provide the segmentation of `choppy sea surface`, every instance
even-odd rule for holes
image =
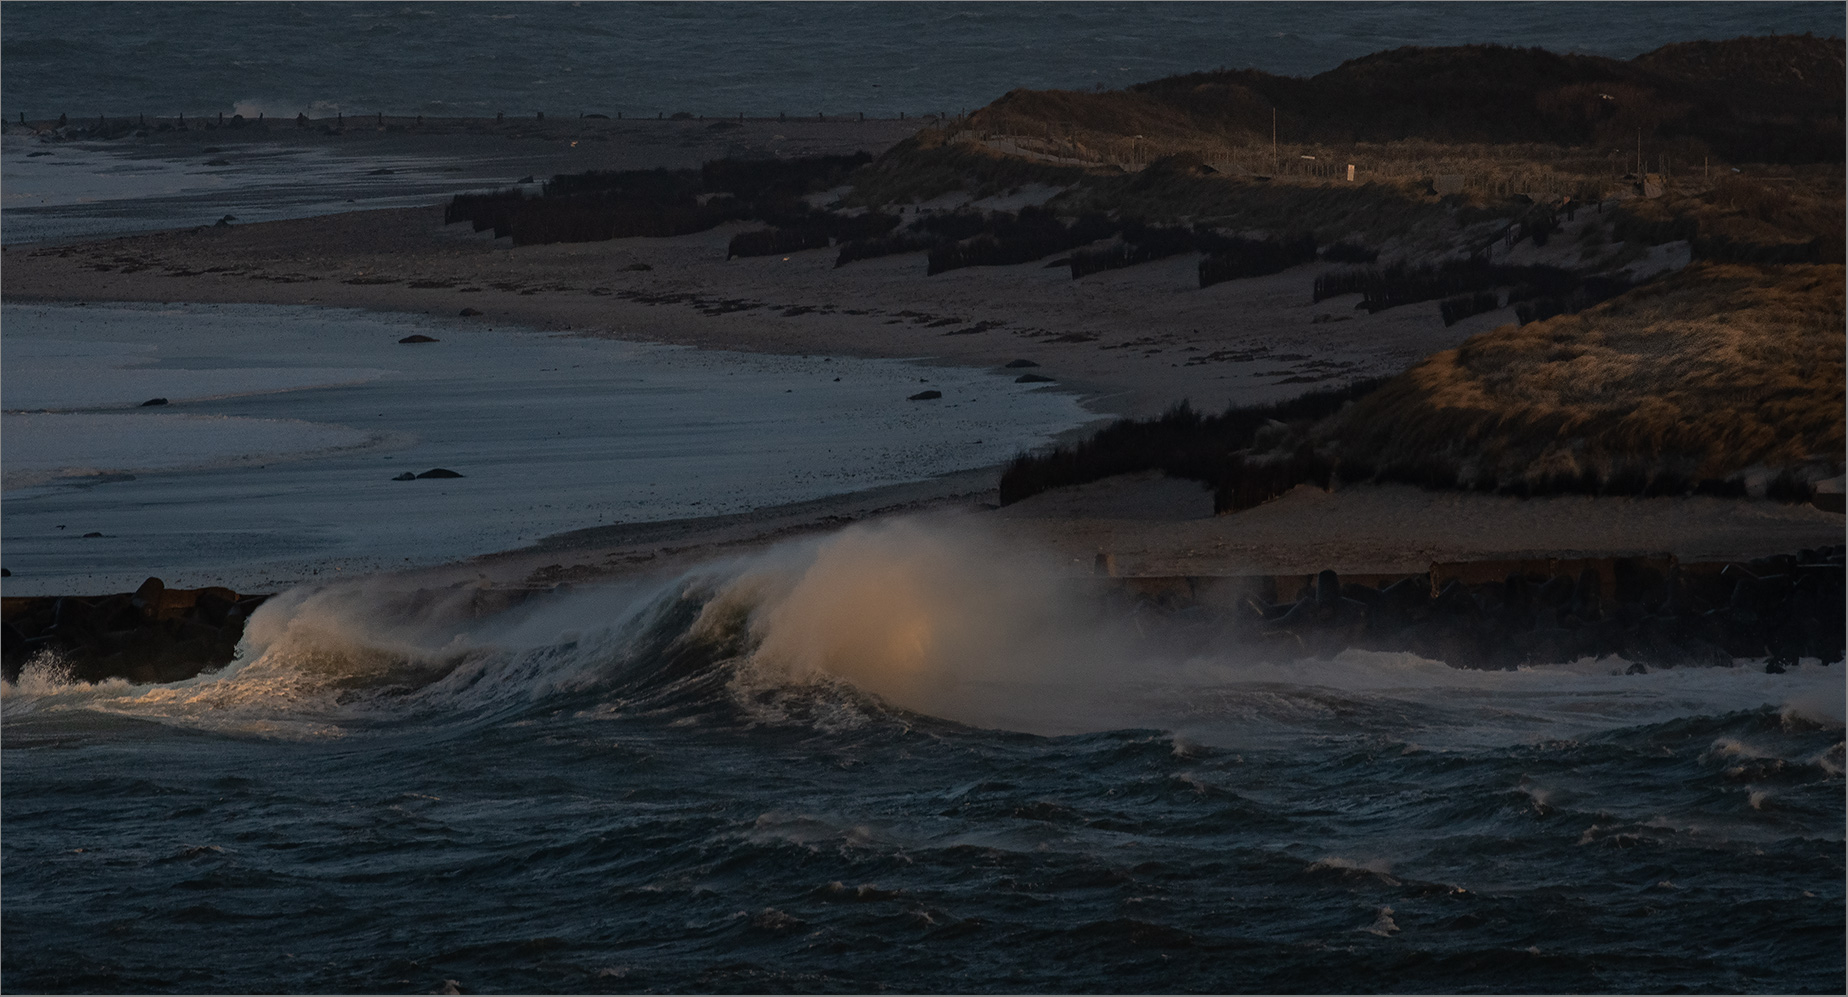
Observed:
[[[1755,663],[1630,674],[1621,660],[1483,674],[1401,655],[1346,653],[1330,661],[1268,661],[1181,619],[1152,617],[1042,573],[1033,558],[957,525],[902,523],[859,528],[685,575],[542,596],[506,612],[470,614],[483,594],[460,590],[412,596],[358,583],[289,593],[260,609],[233,666],[173,687],[72,686],[41,666],[4,691],[6,941],[0,976],[7,991],[729,992],[733,991],[1840,992],[1843,984],[1843,669],[1810,661],[1779,675]]]

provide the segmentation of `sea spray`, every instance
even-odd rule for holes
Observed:
[[[708,608],[721,613],[744,593],[750,598],[749,630],[755,646],[737,680],[747,684],[799,682],[823,676],[844,680],[907,710],[965,720],[993,712],[993,695],[1014,696],[1005,689],[1087,681],[1135,652],[1120,622],[1099,618],[1096,605],[1045,555],[1009,542],[968,522],[926,524],[914,519],[851,527],[789,556],[770,556],[746,572]]]
[[[1333,735],[1361,726],[1405,744],[1447,750],[1537,736],[1574,737],[1614,725],[1655,723],[1678,716],[1772,708],[1787,726],[1840,730],[1843,671],[1810,661],[1777,676],[1758,667],[1665,669],[1635,675],[1617,658],[1499,672],[1461,670],[1405,653],[1346,651],[1327,659],[1288,657],[1128,603],[1089,577],[1073,577],[1051,556],[992,534],[970,518],[938,517],[859,525],[665,576],[538,592],[487,588],[477,583],[421,589],[405,578],[383,576],[292,590],[273,598],[252,617],[236,661],[220,671],[172,685],[72,687],[48,662],[5,689],[7,717],[58,703],[213,730],[333,732],[444,716],[476,722],[557,707],[677,713],[742,711],[759,722],[857,723],[894,711],[990,728],[1054,735],[1140,727],[1173,731],[1192,744],[1236,748]]]
[[[1409,655],[1347,652],[1328,660],[1282,660],[1187,630],[949,518],[856,527],[670,575],[534,593],[376,578],[284,593],[253,621],[242,658],[223,670],[169,686],[65,684],[37,669],[4,691],[6,985],[20,990],[192,991],[600,990],[618,975],[625,990],[1057,990],[1088,978],[1139,991],[1449,990],[1646,991],[1827,991],[1840,981],[1843,670],[1809,661],[1778,675],[1747,667],[1628,671],[1616,659],[1508,672],[1463,671]]]

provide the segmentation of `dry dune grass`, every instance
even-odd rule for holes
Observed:
[[[1451,480],[1466,486],[1556,492],[1576,481],[1646,477],[1684,482],[1726,478],[1752,466],[1841,465],[1844,448],[1844,268],[1838,265],[1764,266],[1702,264],[1581,313],[1522,326],[1503,326],[1423,361],[1321,428],[1340,454],[1366,456],[1344,462],[1397,478]]]
[[[1616,216],[1615,236],[1622,240],[1655,243],[1684,239],[1692,241],[1696,257],[1741,262],[1844,262],[1843,181],[1839,167],[1780,170],[1783,175],[1725,176],[1710,184],[1694,180],[1673,184],[1664,198],[1626,202]]]

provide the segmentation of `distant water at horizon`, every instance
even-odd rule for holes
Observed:
[[[1228,67],[1310,76],[1367,53],[1399,47],[1493,43],[1628,58],[1672,42],[1783,33],[1843,35],[1844,9],[1839,3],[1156,3],[476,4],[359,3],[343,4],[48,3],[0,3],[1,110],[7,120],[108,115],[366,113],[450,115],[622,113],[777,114],[914,114],[975,108],[1014,88],[1114,88],[1179,73]]]

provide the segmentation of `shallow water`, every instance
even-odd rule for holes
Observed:
[[[6,178],[0,193],[0,242],[10,245],[56,240],[91,239],[111,235],[213,224],[228,215],[241,224],[353,211],[434,204],[459,191],[508,188],[532,167],[514,156],[383,156],[368,152],[239,143],[235,163],[206,154],[156,156],[134,140],[48,143],[33,135],[16,133],[0,137],[0,171]]]
[[[11,595],[129,590],[152,573],[175,585],[225,584],[241,591],[270,591],[336,568],[347,573],[440,563],[530,543],[551,534],[598,525],[734,513],[993,465],[1091,419],[1071,394],[1015,383],[1009,372],[847,358],[754,355],[657,346],[407,316],[283,306],[7,305],[4,383],[6,590]],[[465,478],[395,482],[393,476],[443,467]],[[943,392],[936,402],[906,401],[924,387]],[[400,344],[410,334],[433,334],[438,343]]]
[[[8,991],[437,990],[450,980],[471,991],[1839,991],[1843,978],[1843,672],[1811,662],[1778,676],[1755,664],[1628,675],[1619,660],[1505,673],[1461,672],[1403,655],[1346,654],[1328,662],[1274,662],[1056,579],[1032,554],[963,530],[901,523],[864,527],[669,579],[561,593],[498,615],[469,617],[467,591],[415,602],[362,584],[287,593],[258,612],[239,663],[175,687],[70,687],[40,668],[3,690],[7,905],[0,974]]]

